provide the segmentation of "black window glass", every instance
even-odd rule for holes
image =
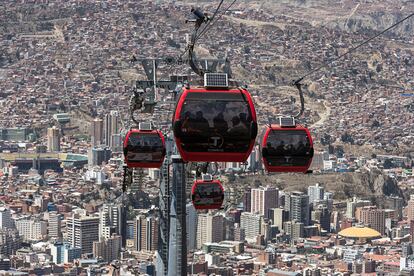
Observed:
[[[163,146],[161,137],[157,134],[153,133],[148,134],[136,133],[131,133],[128,140],[127,149],[127,158],[129,162],[149,162],[147,163],[155,162],[159,162],[162,160],[164,148]]]
[[[247,101],[242,94],[235,93],[231,94],[227,93],[215,93],[210,92],[206,93],[189,93],[183,105],[180,116],[182,122],[181,133],[181,145],[186,151],[193,152],[244,152],[248,150],[251,138],[250,131],[250,126],[252,122],[250,107]]]
[[[268,154],[266,158],[270,166],[306,166],[311,158],[311,148],[309,139],[305,131],[297,130],[278,130],[276,131],[272,131],[270,132],[266,142],[266,148]]]

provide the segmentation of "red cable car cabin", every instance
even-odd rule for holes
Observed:
[[[252,99],[249,93],[246,89],[237,88],[223,89],[209,89],[203,88],[184,88],[177,104],[173,121],[173,127],[176,144],[181,156],[184,161],[209,162],[243,162],[247,159],[251,152],[257,135],[257,121],[256,114]]]
[[[268,172],[299,172],[306,173],[308,170],[311,164],[314,152],[312,138],[308,129],[300,125],[294,125],[289,127],[285,127],[280,125],[272,125],[268,126],[265,132],[262,143],[262,155],[265,168]]]
[[[222,205],[224,198],[224,190],[219,180],[196,180],[193,185],[192,190],[192,198],[193,206],[197,209],[220,209]]]
[[[157,130],[145,130],[131,129],[127,134],[125,138],[123,148],[124,152],[125,162],[129,168],[160,168],[163,162],[165,155],[165,142],[163,134]]]

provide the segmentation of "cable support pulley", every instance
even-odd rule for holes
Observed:
[[[213,24],[206,25],[205,27],[200,33],[197,37],[196,40],[200,39],[203,35],[209,31],[214,24],[216,22],[235,4],[237,0],[234,0],[225,10],[218,15],[218,17]],[[214,16],[213,16],[210,22],[216,17]]]

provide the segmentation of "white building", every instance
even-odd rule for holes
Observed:
[[[265,187],[259,187],[261,188],[256,188],[251,190],[251,212],[253,213],[257,213],[267,218],[269,217],[268,211],[272,208],[276,208],[278,207],[278,203],[279,191],[277,188]]]
[[[73,214],[73,216],[67,220],[67,235],[68,243],[73,247],[81,248],[83,253],[92,253],[93,245],[93,241],[99,241],[99,217],[89,216],[77,214]]]
[[[42,239],[47,235],[47,222],[38,220],[37,219],[23,218],[24,219],[20,219],[15,222],[17,230],[24,240],[29,241],[41,240]]]
[[[54,126],[52,128],[48,128],[47,131],[47,149],[51,152],[56,152],[60,151],[60,130]]]
[[[89,181],[95,181],[96,184],[102,185],[105,180],[106,180],[106,176],[105,173],[99,168],[95,167],[93,168],[92,168],[87,171],[86,172],[83,178],[84,180]]]
[[[324,187],[320,186],[319,183],[317,183],[313,186],[309,186],[308,189],[309,203],[312,204],[316,201],[322,200],[324,197]]]
[[[104,204],[100,211],[99,216],[100,220],[99,229],[99,236],[101,241],[105,239],[105,240],[111,238],[112,234],[116,234],[121,235],[122,219],[122,206],[114,204]]]
[[[205,214],[199,214],[197,224],[197,248],[201,248],[204,243],[211,242],[219,242],[224,240],[224,217],[219,214],[214,214],[209,213]]]
[[[58,243],[52,244],[50,247],[52,259],[55,264],[70,263],[71,263],[76,259],[80,258],[81,256],[81,248],[74,248],[69,245],[70,244],[65,244],[60,242]]]
[[[240,221],[240,228],[244,230],[246,239],[256,239],[257,236],[260,235],[261,231],[261,227],[263,216],[259,214],[255,214],[247,212],[243,212],[241,215]]]
[[[49,219],[48,224],[49,222],[48,231],[48,237],[51,238],[59,239],[62,235],[61,230],[61,222],[62,220],[60,216],[57,212],[50,212],[49,215]]]
[[[285,208],[283,208],[289,212],[289,220],[296,220],[296,221],[304,223],[304,227],[305,226],[309,225],[309,197],[308,195],[301,192],[296,191],[292,191],[294,192],[287,193],[285,197]]]
[[[361,200],[354,197],[351,201],[347,201],[347,207],[346,214],[345,214],[347,218],[353,218],[355,215],[356,208],[361,207],[367,206],[371,206],[372,205],[371,201],[367,200]]]
[[[326,170],[330,171],[335,169],[337,164],[336,165],[336,161],[334,160],[324,160],[323,162],[323,166],[324,170]]]
[[[284,222],[284,229],[285,233],[289,235],[291,239],[291,240],[295,241],[299,239],[304,237],[304,225],[302,222],[294,221],[286,221],[288,222]]]
[[[344,248],[343,251],[343,261],[349,263],[351,263],[358,259],[359,259],[362,257],[362,253],[359,250],[350,248]]]

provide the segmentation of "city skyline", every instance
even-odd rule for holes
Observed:
[[[387,0],[380,2],[333,0],[309,1],[221,1],[145,1],[6,1],[0,3],[0,160],[0,273],[18,273],[22,275],[270,275],[410,275],[414,273],[414,132],[414,104],[409,92],[413,89],[414,65],[413,18],[405,18],[414,7],[410,1]],[[372,41],[372,36],[403,19],[395,28]],[[344,54],[361,42],[367,42],[350,54]],[[287,118],[298,113],[302,115],[288,122]]]

